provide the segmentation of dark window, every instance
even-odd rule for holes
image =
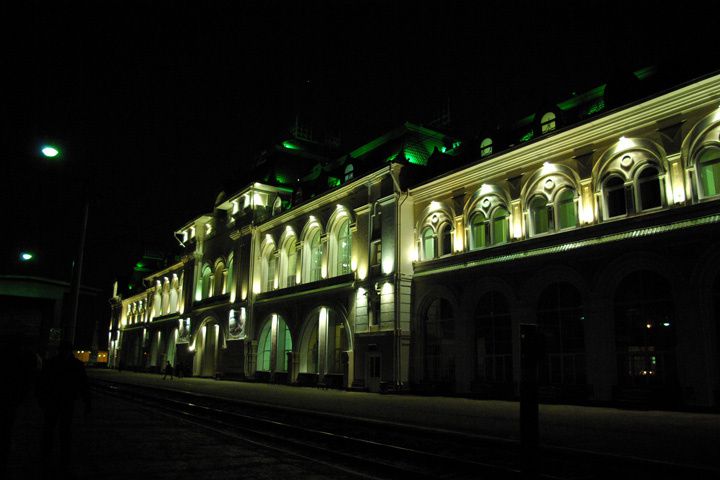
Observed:
[[[605,196],[607,211],[607,217],[610,218],[625,215],[627,214],[626,195],[624,183],[623,179],[619,177],[612,177],[605,181],[604,188],[603,188]]]
[[[640,201],[639,211],[645,210],[662,206],[662,200],[660,186],[660,181],[658,177],[658,169],[651,166],[643,170],[638,177],[638,185]]]

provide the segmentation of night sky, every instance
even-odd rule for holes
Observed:
[[[0,272],[39,275],[68,280],[79,233],[83,194],[92,199],[83,283],[108,290],[114,278],[127,276],[145,247],[173,252],[177,245],[171,233],[195,216],[211,211],[217,192],[229,185],[234,192],[245,184],[249,160],[288,132],[298,114],[339,130],[347,151],[407,121],[428,123],[449,99],[453,121],[471,131],[475,125],[505,124],[534,112],[543,101],[567,99],[572,93],[600,85],[614,76],[654,64],[683,81],[718,69],[713,63],[717,8],[661,5],[610,7],[608,2],[528,6],[523,2],[469,2],[463,7],[427,2],[191,2],[204,5],[189,9],[190,2],[84,2],[59,5],[55,2],[24,2],[2,7],[3,64],[1,189],[3,221]],[[42,142],[53,142],[63,149],[62,159],[48,160],[38,155]],[[34,251],[37,260],[24,265],[17,261],[21,250]]]

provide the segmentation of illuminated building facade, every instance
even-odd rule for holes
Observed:
[[[537,115],[526,135],[510,148],[490,136],[478,138],[476,148],[434,131],[408,124],[334,161],[338,181],[308,200],[297,202],[294,189],[257,182],[227,199],[219,198],[213,213],[196,219],[176,232],[186,249],[182,262],[146,278],[148,290],[127,299],[116,297],[111,332],[111,362],[157,368],[163,361],[182,362],[193,375],[247,378],[283,383],[365,388],[374,391],[391,388],[503,398],[516,397],[520,371],[519,333],[521,323],[536,324],[543,340],[540,378],[542,398],[561,401],[614,401],[650,404],[717,405],[720,401],[720,251],[717,239],[720,233],[720,76],[712,76],[631,105],[606,111],[599,92],[589,92],[584,100],[594,111],[578,123],[563,125],[562,105]]]

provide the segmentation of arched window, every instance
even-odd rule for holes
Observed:
[[[227,288],[227,292],[229,292],[233,289],[234,275],[234,255],[231,253],[228,258],[227,277],[226,282]]]
[[[218,261],[215,266],[214,279],[214,283],[213,291],[215,295],[220,295],[226,293],[227,283],[227,272],[224,264],[222,261]]]
[[[258,342],[257,361],[257,371],[271,371],[272,341],[272,333],[271,322],[267,321],[261,331]]]
[[[439,227],[440,235],[440,243],[439,247],[440,255],[443,256],[448,255],[452,253],[452,227],[450,223],[444,223]]]
[[[354,177],[354,168],[353,164],[347,164],[344,170],[344,181],[347,182],[353,179]]]
[[[649,210],[647,209],[657,208],[662,206],[662,199],[660,182],[658,169],[654,166],[650,165],[643,169],[638,176],[637,182],[638,196],[639,202],[638,207],[638,211]]]
[[[485,138],[481,141],[480,148],[480,152],[481,158],[484,157],[491,155],[493,152],[493,142],[491,138]]]
[[[700,196],[703,198],[711,197],[720,194],[720,148],[707,148],[700,153],[697,163],[698,175],[700,186]]]
[[[529,212],[532,235],[537,235],[545,233],[553,229],[553,219],[552,210],[549,206],[547,200],[544,196],[539,195],[530,200],[529,206]]]
[[[277,265],[277,256],[275,252],[272,252],[268,259],[267,275],[266,284],[266,291],[271,291],[275,289],[275,280]]]
[[[308,236],[306,239],[305,253],[308,257],[304,259],[305,269],[305,282],[313,282],[321,279],[322,255],[321,233],[319,228],[315,228]]]
[[[272,209],[272,215],[274,216],[279,214],[282,210],[282,202],[280,197],[278,195],[274,201]]]
[[[430,260],[435,258],[435,238],[434,233],[431,227],[426,227],[422,233],[422,246],[423,260]]]
[[[541,133],[544,134],[554,131],[556,128],[556,117],[555,113],[551,112],[546,112],[541,119]]]
[[[341,275],[346,274],[351,272],[351,240],[350,223],[348,218],[341,221],[341,223],[337,231],[337,255],[336,274]]]
[[[486,240],[487,230],[489,226],[486,218],[484,214],[480,212],[478,212],[472,216],[470,226],[470,233],[471,249],[473,250],[483,248],[486,246]]]
[[[280,261],[279,282],[282,287],[291,287],[296,284],[297,274],[297,260],[296,241],[294,235],[291,235],[284,243],[280,253],[281,263]]]
[[[269,243],[262,251],[261,269],[260,276],[261,288],[263,292],[271,291],[275,289],[275,280],[277,265],[277,253],[275,250],[273,243]]]
[[[556,201],[557,221],[557,226],[560,230],[577,226],[577,210],[575,202],[575,193],[569,189],[564,189],[558,196]]]
[[[499,207],[493,212],[492,219],[491,230],[492,244],[495,245],[506,243],[509,241],[509,211],[503,207]]]
[[[211,297],[212,285],[212,271],[208,265],[203,267],[201,281],[201,298],[203,299]]]
[[[540,361],[540,382],[544,384],[585,384],[585,377],[584,318],[581,295],[573,285],[564,282],[551,285],[542,291],[538,304],[538,331],[541,336],[544,354],[544,358]]]
[[[611,218],[626,215],[627,213],[627,206],[626,191],[623,179],[618,176],[611,176],[603,183],[603,194],[605,202],[606,212],[606,218]]]
[[[479,301],[475,316],[475,376],[478,381],[486,383],[496,383],[511,384],[513,380],[512,355],[512,327],[509,307],[503,295],[497,292],[489,292],[482,296]]]
[[[677,386],[675,319],[671,288],[667,281],[654,272],[648,271],[638,271],[627,276],[617,287],[615,298],[615,335],[619,384],[629,386],[663,385],[668,386]]]
[[[436,383],[442,383],[450,387],[454,384],[455,374],[455,322],[453,308],[448,300],[439,298],[432,301],[425,315],[425,373],[428,381]]]

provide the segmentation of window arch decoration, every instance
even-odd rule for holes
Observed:
[[[668,169],[667,157],[663,148],[651,140],[640,138],[627,138],[623,137],[612,147],[605,151],[593,167],[593,187],[602,219],[620,218],[640,212],[667,206],[667,199],[672,198],[671,183],[666,180]]]
[[[354,178],[354,166],[352,163],[348,163],[345,167],[344,172],[344,182],[348,182]]]
[[[720,108],[700,120],[690,131],[683,141],[681,148],[681,165],[686,165],[690,181],[687,183],[692,186],[692,197],[695,201],[710,198],[714,198],[720,195]]]
[[[201,274],[201,292],[200,299],[205,299],[211,297],[212,287],[212,270],[208,264],[205,264],[202,269]]]
[[[297,237],[292,227],[287,226],[282,234],[278,243],[278,280],[279,288],[285,288],[294,286],[298,283],[297,274],[297,262],[298,258],[297,245]]]
[[[482,184],[480,188],[476,190],[465,206],[463,216],[466,227],[467,249],[474,250],[508,242],[510,238],[509,233],[510,196],[506,190],[495,184]]]
[[[221,295],[226,293],[227,283],[227,270],[225,266],[225,259],[222,257],[220,257],[215,260],[213,274],[214,285],[213,288],[213,296]]]
[[[418,258],[422,261],[432,260],[452,253],[455,233],[454,222],[455,215],[453,209],[441,202],[432,201],[424,210],[416,227],[416,231],[418,236],[418,250],[420,254]]]
[[[324,233],[321,225],[316,218],[311,216],[304,227],[301,235],[302,249],[301,259],[302,263],[301,270],[302,279],[303,283],[318,281],[322,278],[323,248],[322,241],[322,237]]]
[[[260,246],[260,254],[259,271],[260,291],[265,292],[274,290],[276,287],[277,255],[274,239],[267,233]]]
[[[580,184],[579,177],[576,172],[567,166],[550,163],[546,163],[541,167],[531,174],[521,190],[521,196],[525,219],[526,231],[529,236],[534,236],[558,231],[576,227],[578,223],[578,213],[580,209]]]
[[[331,277],[351,273],[352,233],[354,223],[353,219],[348,209],[339,204],[329,219],[327,226],[328,264],[328,276]]]

